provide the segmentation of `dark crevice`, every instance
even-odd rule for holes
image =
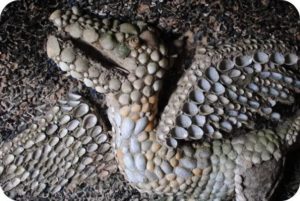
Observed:
[[[120,73],[124,75],[128,75],[129,73],[128,71],[119,65],[111,59],[105,56],[99,51],[94,47],[81,40],[71,39],[75,47],[79,48],[85,55],[86,56],[99,63],[105,68],[108,69],[116,69],[121,72]]]
[[[191,65],[195,50],[194,49],[190,50],[186,49],[188,48],[183,47],[182,46],[183,50],[178,51],[178,48],[174,47],[174,44],[168,44],[169,46],[169,50],[174,52],[169,53],[171,54],[169,55],[176,54],[177,54],[177,58],[174,58],[174,65],[168,70],[167,70],[163,80],[162,79],[163,85],[160,95],[159,96],[160,98],[158,104],[158,115],[160,116],[163,111],[165,107],[168,103],[171,96],[176,89],[177,87],[177,83],[184,73],[185,69],[188,69]],[[169,39],[164,41],[170,41],[170,37]]]

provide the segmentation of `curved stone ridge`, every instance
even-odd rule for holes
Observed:
[[[94,109],[87,103],[83,100],[81,96],[73,93],[69,93],[66,100],[60,101],[60,104],[53,107],[43,116],[38,118],[34,124],[9,142],[2,143],[0,153],[0,181],[4,191],[10,191],[20,195],[27,193],[37,196],[46,190],[54,194],[64,188],[70,190],[74,189],[83,182],[94,185],[101,180],[106,179],[109,175],[117,170],[117,168],[111,148],[107,132],[101,121],[96,115]]]
[[[155,77],[162,78],[165,71],[169,66],[169,60],[166,56],[168,51],[165,46],[156,35],[158,35],[154,30],[142,23],[130,24],[132,23],[122,23],[117,20],[111,20],[105,19],[101,20],[93,18],[88,15],[81,16],[77,8],[73,7],[72,10],[65,11],[57,10],[49,18],[58,28],[61,31],[67,32],[72,38],[83,41],[97,49],[101,54],[114,62],[121,68],[129,72],[131,76],[128,76],[128,80],[131,82],[135,81],[133,86],[121,86],[119,77],[114,77],[109,79],[105,76],[114,73],[101,73],[102,68],[93,63],[89,64],[85,57],[80,56],[76,58],[75,51],[71,48],[65,48],[61,51],[59,45],[52,36],[48,38],[48,46],[47,50],[48,56],[56,61],[62,70],[69,71],[74,78],[79,79],[85,79],[88,87],[94,87],[99,93],[107,92],[108,89],[127,91],[133,92],[133,88],[143,93],[139,95],[137,91],[132,94],[127,94],[136,99],[141,99],[140,95],[148,97],[152,94],[160,89],[161,85],[161,81],[155,79]],[[127,96],[120,98],[126,103],[131,100]],[[95,71],[101,71],[96,75],[88,71],[92,68]],[[153,84],[153,88],[148,87]],[[80,62],[75,60],[79,58]],[[97,83],[102,84],[104,85],[97,85]]]

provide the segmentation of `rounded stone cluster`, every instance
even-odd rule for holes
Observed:
[[[299,66],[299,58],[295,53],[286,51],[280,51],[269,49],[258,49],[257,51],[250,50],[235,54],[235,52],[225,53],[214,61],[209,62],[203,67],[203,60],[194,62],[192,66],[178,83],[178,88],[172,96],[162,116],[162,120],[159,125],[159,136],[161,140],[167,137],[167,143],[175,148],[178,144],[178,140],[202,140],[206,138],[215,139],[220,139],[227,133],[231,133],[235,128],[239,128],[244,125],[251,128],[255,119],[255,115],[259,115],[274,121],[279,121],[281,116],[278,112],[273,111],[274,106],[278,103],[291,104],[294,102],[294,94],[300,91]]]
[[[70,190],[75,188],[82,183],[88,183],[95,186],[101,180],[106,179],[109,175],[117,170],[117,167],[106,130],[101,121],[96,115],[94,109],[82,99],[80,95],[70,93],[66,100],[60,101],[60,104],[53,107],[43,116],[38,118],[35,123],[11,141],[2,143],[0,151],[0,181],[4,191],[8,191],[22,195],[29,192],[36,196],[46,190],[54,194],[64,188]]]

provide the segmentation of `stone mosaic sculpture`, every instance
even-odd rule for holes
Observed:
[[[130,23],[107,19],[100,19],[81,14],[76,7],[66,11],[57,10],[49,17],[60,33],[56,36],[49,36],[47,42],[47,55],[68,75],[83,82],[86,86],[106,95],[107,114],[112,127],[112,141],[108,137],[108,130],[97,115],[97,109],[78,94],[71,93],[43,117],[39,117],[36,123],[19,135],[12,142],[6,142],[1,145],[0,166],[1,183],[4,190],[21,194],[29,191],[36,196],[50,184],[51,192],[55,193],[63,189],[73,190],[84,180],[94,186],[119,168],[131,185],[143,192],[160,194],[193,200],[268,200],[276,186],[279,174],[284,162],[284,156],[288,148],[295,143],[300,129],[300,115],[296,111],[289,119],[281,120],[281,114],[276,109],[276,105],[294,105],[296,94],[300,92],[299,58],[297,54],[297,48],[272,39],[266,40],[253,39],[230,43],[214,47],[197,47],[193,63],[182,76],[162,113],[158,115],[158,104],[162,92],[162,82],[165,74],[171,71],[174,60],[155,29],[142,22]],[[281,125],[275,127],[257,128],[255,122],[258,117],[263,117],[268,122],[276,122]],[[86,50],[97,51],[102,58],[89,57]]]

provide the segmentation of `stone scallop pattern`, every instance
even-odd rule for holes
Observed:
[[[183,77],[178,83],[178,87],[176,91],[169,102],[173,107],[171,108],[167,107],[164,112],[159,127],[161,140],[167,136],[167,142],[171,146],[176,147],[180,141],[186,141],[212,139],[220,139],[229,134],[236,129],[245,126],[252,129],[256,115],[262,116],[272,121],[280,121],[281,114],[272,110],[278,103],[290,105],[294,103],[294,94],[300,92],[300,87],[299,58],[296,53],[285,51],[276,50],[274,51],[268,49],[275,45],[270,42],[263,47],[258,48],[254,51],[248,51],[242,54],[237,52],[234,56],[234,51],[226,54],[216,61],[211,63],[207,66],[201,68],[199,74],[197,68],[198,62],[195,62],[192,67]],[[175,119],[172,117],[175,109],[177,113]],[[245,42],[244,47],[246,48],[248,44]],[[193,85],[189,84],[190,80],[192,80]]]
[[[67,174],[56,179],[51,183],[54,193],[60,191],[64,185],[71,188],[83,179],[89,181],[90,176],[108,176],[115,166],[102,166],[115,157],[120,171],[131,185],[142,192],[153,193],[185,199],[198,200],[267,200],[283,164],[286,147],[294,143],[300,129],[300,117],[296,115],[286,120],[277,128],[256,130],[252,125],[255,121],[255,115],[259,115],[270,121],[280,121],[280,114],[272,110],[278,101],[283,104],[293,104],[295,95],[299,90],[299,60],[295,50],[276,40],[257,41],[253,39],[211,48],[197,47],[193,63],[178,82],[177,87],[171,96],[160,118],[157,117],[157,108],[164,74],[171,69],[172,59],[155,29],[142,22],[130,23],[109,19],[99,19],[84,15],[75,7],[68,11],[58,10],[52,13],[50,19],[58,29],[58,36],[48,36],[47,53],[66,74],[81,81],[98,92],[106,94],[107,114],[112,127],[114,154],[109,152],[110,147],[105,137],[97,137],[94,144],[94,130],[97,126],[97,116],[91,112],[81,116],[90,106],[77,100],[78,95],[71,95],[71,101],[61,102],[67,110],[61,121],[66,122],[66,131],[57,131],[61,129],[52,117],[45,130],[45,136],[58,133],[56,137],[51,137],[49,143],[40,143],[44,146],[64,142],[72,147],[79,134],[78,154],[83,157],[76,165],[72,179],[73,183],[66,182]],[[8,171],[13,172],[13,177],[4,184],[5,191],[17,193],[27,191],[17,186],[28,184],[22,177],[16,176],[17,167],[16,155],[11,151],[18,148],[20,144],[30,148],[33,144],[31,135],[26,135],[30,140],[17,141],[15,146],[3,146],[3,157],[2,174],[9,175]],[[66,35],[96,50],[103,59],[90,58],[84,50],[68,39]],[[249,130],[237,136],[226,136],[244,125]],[[81,137],[81,128],[91,130]],[[96,173],[98,157],[102,168]],[[58,169],[59,165],[52,165],[50,171]],[[44,185],[34,186],[30,189],[40,189]],[[46,170],[41,169],[41,175],[48,175]],[[101,129],[95,135],[104,136]],[[90,142],[84,150],[79,147]],[[55,115],[59,114],[58,109],[54,109]],[[67,130],[72,135],[64,135]],[[61,135],[66,137],[59,141]]]
[[[51,108],[44,116],[40,117],[27,129],[16,137],[11,141],[1,143],[0,162],[0,179],[1,186],[5,192],[11,192],[16,195],[26,195],[38,196],[42,193],[47,192],[53,194],[63,189],[71,191],[84,182],[93,185],[100,181],[105,179],[112,173],[116,172],[117,168],[108,135],[102,122],[96,115],[94,109],[87,103],[83,100],[81,96],[73,93],[69,93],[66,100],[62,100],[59,104]]]

